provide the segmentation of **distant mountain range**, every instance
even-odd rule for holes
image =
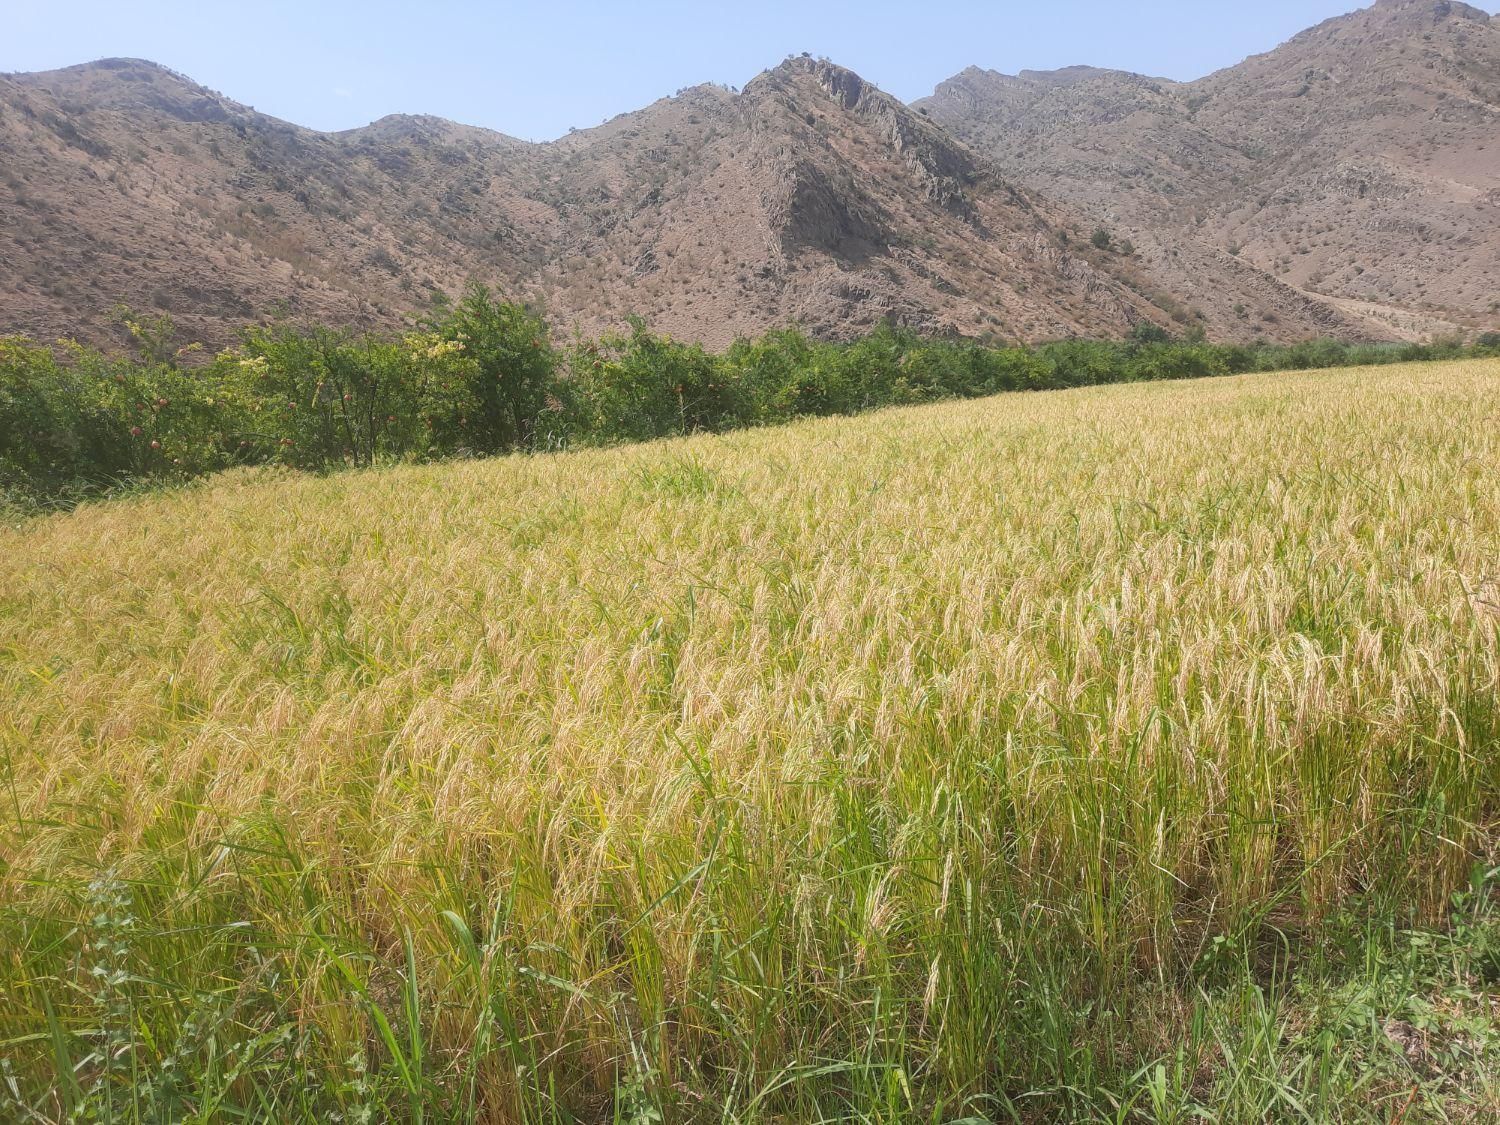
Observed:
[[[1124,334],[1143,321],[1223,339],[1408,338],[1500,327],[1500,18],[1449,0],[1384,0],[1191,84],[1083,67],[1011,76],[970,68],[910,107],[828,61],[794,57],[737,91],[704,85],[555,142],[536,144],[431,117],[393,116],[345,133],[318,133],[258,113],[151,62],[112,58],[53,72],[0,76],[0,332],[110,340],[115,302],[172,313],[189,335],[219,343],[240,323],[275,316],[389,327],[472,277],[543,305],[560,330],[595,334],[638,312],[659,329],[714,345],[792,321],[822,335],[854,335],[887,318],[928,331],[1019,340]]]

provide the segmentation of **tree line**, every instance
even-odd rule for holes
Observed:
[[[1000,392],[1500,354],[1500,334],[1431,344],[1351,344],[1326,339],[1290,345],[1220,345],[1142,324],[1128,341],[1068,340],[1027,347],[931,338],[888,325],[852,342],[821,342],[792,327],[737,341],[719,354],[654,332],[636,317],[625,331],[558,344],[539,313],[476,285],[405,333],[387,334],[281,324],[245,328],[234,346],[206,359],[197,347],[177,348],[169,319],[121,316],[136,343],[132,353],[116,355],[66,340],[50,346],[19,336],[0,336],[0,499],[23,504],[57,504],[125,486],[183,480],[237,465],[279,463],[307,471],[637,441]]]

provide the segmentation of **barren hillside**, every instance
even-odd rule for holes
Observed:
[[[1008,186],[968,148],[846,70],[810,60],[793,60],[753,81],[741,94],[706,85],[551,144],[537,145],[431,118],[397,117],[339,135],[317,133],[266,117],[147,62],[110,60],[53,73],[13,77],[0,86],[0,135],[9,197],[0,206],[0,244],[17,267],[4,284],[5,327],[49,336],[96,328],[116,300],[172,312],[190,331],[214,338],[239,321],[283,312],[363,324],[391,322],[473,277],[544,302],[558,325],[596,332],[637,311],[668,331],[713,343],[791,320],[828,335],[858,332],[886,316],[931,330],[1037,338],[1085,332],[1115,333],[1167,313],[1111,272],[1115,261],[1092,262],[1063,246],[1056,212]]]
[[[1500,24],[1478,9],[1445,0],[1380,0],[1375,6],[1315,26],[1275,50],[1196,82],[1183,84],[1131,74],[1085,68],[1008,76],[972,68],[943,84],[917,108],[981,150],[1020,183],[1040,189],[1138,243],[1164,285],[1178,291],[1191,283],[1197,256],[1227,254],[1306,294],[1403,336],[1500,322],[1495,268],[1500,259]]]
[[[170,312],[190,335],[218,342],[247,320],[285,315],[360,325],[397,325],[472,278],[544,305],[559,330],[596,334],[639,312],[663,330],[712,345],[792,321],[822,335],[851,336],[886,318],[929,331],[1032,341],[1067,335],[1121,335],[1142,320],[1237,340],[1409,336],[1494,324],[1500,236],[1500,28],[1483,13],[1459,4],[1387,0],[1327,23],[1236,67],[1188,85],[1088,67],[1010,77],[974,68],[943,84],[933,98],[908,108],[844,68],[807,57],[791,59],[737,91],[705,84],[553,143],[536,144],[426,116],[392,116],[347,133],[318,133],[263,115],[153,63],[116,58],[51,72],[0,77],[0,288],[0,330],[109,339],[115,303]],[[1101,226],[1113,244],[1090,244]]]

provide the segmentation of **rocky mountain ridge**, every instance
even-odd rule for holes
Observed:
[[[0,255],[14,267],[0,278],[0,330],[109,339],[115,302],[172,313],[189,335],[220,343],[242,322],[281,315],[371,327],[396,325],[472,278],[543,305],[559,331],[598,334],[638,312],[662,330],[713,345],[793,321],[820,335],[852,336],[885,318],[931,332],[1031,341],[1068,335],[1120,336],[1144,321],[1227,339],[1400,338],[1489,324],[1500,200],[1497,27],[1484,14],[1457,4],[1384,0],[1228,70],[1188,84],[1084,67],[1009,77],[971,68],[911,108],[828,60],[793,57],[736,91],[707,84],[544,145],[428,116],[395,115],[343,133],[320,133],[266,116],[153,63],[116,58],[45,73],[0,76]]]
[[[1326,21],[1273,50],[1192,83],[1178,83],[1123,72],[1087,69],[1008,76],[972,68],[942,84],[916,107],[991,158],[1007,174],[1135,240],[1149,257],[1192,246],[1227,253],[1312,298],[1401,336],[1495,325],[1500,292],[1500,23],[1479,9],[1446,0],[1381,0],[1372,7]],[[1190,280],[1182,274],[1167,281],[1179,289]]]

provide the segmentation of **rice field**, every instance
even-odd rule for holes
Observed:
[[[617,449],[309,476],[252,470],[0,529],[0,1120],[581,1122],[1494,1120],[1500,1112],[1500,699],[1500,361],[1465,361],[1014,395]]]

